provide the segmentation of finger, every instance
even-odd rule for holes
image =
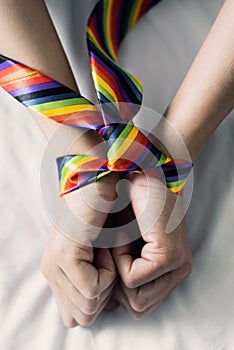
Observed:
[[[102,248],[99,253],[103,256],[99,259],[99,265],[95,268],[90,261],[80,260],[74,261],[74,259],[66,262],[64,266],[60,266],[72,283],[86,299],[93,299],[97,297],[105,290],[115,281],[116,277],[116,271],[115,264],[109,250]]]
[[[112,173],[99,181],[91,184],[88,186],[83,187],[78,191],[74,191],[61,198],[57,201],[57,206],[56,227],[59,227],[60,232],[64,233],[64,235],[81,244],[91,246],[93,241],[98,237],[116,198],[116,194],[115,187],[118,180],[118,174]]]
[[[54,288],[54,293],[56,301],[59,307],[62,318],[65,325],[65,326],[70,328],[75,326],[77,325],[84,326],[84,327],[92,325],[95,321],[98,316],[109,301],[112,295],[108,295],[107,297],[102,303],[94,314],[88,314],[84,313],[81,309],[72,303],[63,292],[58,285]]]
[[[73,307],[73,316],[75,319],[79,324],[80,325],[85,327],[87,326],[91,326],[95,321],[99,315],[105,307],[109,301],[111,297],[111,295],[108,295],[107,297],[102,303],[99,307],[97,311],[93,314],[87,314],[83,312],[82,312],[80,308],[75,307],[75,305],[71,303]]]
[[[161,301],[158,302],[153,305],[149,308],[147,309],[142,312],[135,311],[131,306],[126,296],[121,287],[122,286],[120,286],[115,289],[114,297],[116,298],[116,299],[126,310],[135,320],[141,320],[143,319],[149,314],[153,311],[160,305]]]
[[[78,325],[78,323],[72,315],[72,311],[70,307],[69,301],[67,298],[63,297],[60,291],[60,288],[56,285],[55,284],[52,288],[51,284],[50,287],[51,289],[57,305],[59,309],[62,320],[65,326],[65,327],[70,328],[74,327]]]
[[[143,238],[152,231],[152,228],[154,228],[155,224],[159,222],[159,217],[161,220],[161,215],[163,211],[166,207],[167,189],[165,185],[158,179],[137,174],[128,174],[128,178],[130,179],[131,183],[129,190],[133,211],[137,219],[140,230]]]
[[[144,258],[140,258],[134,259],[131,253],[131,248],[129,245],[127,245],[114,248],[112,252],[116,265],[118,271],[125,285],[129,288],[135,288],[152,281],[171,270],[171,266],[168,262],[167,258],[163,255],[159,255],[157,261],[151,261]]]
[[[91,326],[95,321],[106,305],[110,299],[110,296],[108,296],[99,307],[97,311],[93,314],[87,314],[81,311],[82,310],[74,306],[75,305],[71,303],[73,307],[73,316],[80,326],[85,326],[83,327]]]
[[[100,306],[107,298],[112,292],[115,286],[116,282],[115,280],[106,290],[105,290],[97,297],[92,299],[88,299],[83,296],[79,291],[71,282],[61,269],[59,279],[57,279],[57,283],[62,291],[73,304],[81,310],[84,314],[91,315],[96,313],[100,307]]]
[[[122,282],[121,285],[122,289],[130,305],[134,311],[141,312],[148,310],[152,306],[165,299],[172,290],[177,287],[177,285],[181,283],[190,272],[188,266],[185,264],[175,271],[169,272],[155,280],[140,287],[135,289],[128,289]]]
[[[126,286],[122,284],[122,288],[125,295],[127,299],[133,310],[138,312],[142,312],[148,309],[162,300],[180,283],[183,278],[181,277],[181,273],[176,271],[177,272],[170,272],[162,276],[155,280],[140,287],[135,289],[130,289],[126,287]]]

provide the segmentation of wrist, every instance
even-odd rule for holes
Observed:
[[[149,140],[153,143],[156,148],[164,154],[174,160],[183,160],[192,163],[194,162],[194,154],[191,154],[191,150],[187,141],[184,136],[178,128],[176,124],[171,122],[167,118],[163,117],[156,126],[156,128],[152,130],[151,134],[148,136]]]
[[[163,136],[167,141],[170,145],[174,144],[174,151],[181,159],[182,150],[177,141],[176,143],[176,138],[175,134],[178,134],[191,159],[194,164],[205,146],[209,138],[217,127],[219,122],[216,118],[217,122],[216,124],[213,119],[212,121],[213,113],[207,109],[203,109],[198,106],[189,106],[188,102],[181,101],[177,98],[171,103],[165,113],[165,116],[172,128],[168,128],[167,126],[164,126],[163,131]],[[173,128],[175,132],[171,131]]]
[[[93,130],[88,130],[84,128],[76,128],[66,125],[57,123],[34,112],[33,113],[34,117],[37,122],[42,130],[52,149],[54,153],[56,158],[64,155],[79,154],[84,154],[102,158],[106,158],[106,152],[105,145],[102,138]]]

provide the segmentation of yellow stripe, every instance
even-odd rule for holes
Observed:
[[[77,167],[81,166],[91,161],[96,160],[97,160],[97,158],[92,156],[86,156],[82,158],[81,159],[76,161],[75,163],[71,163],[69,164],[69,168],[73,168],[74,165],[75,169],[77,169]]]
[[[108,45],[110,51],[115,60],[117,60],[117,58],[116,54],[114,50],[113,41],[111,39],[111,29],[110,31],[111,25],[110,26],[111,16],[111,9],[113,5],[113,0],[109,0],[107,5],[106,22],[107,37]]]
[[[165,164],[171,161],[173,159],[171,158],[167,156],[168,157],[164,160],[163,164]]]
[[[74,163],[70,162],[69,164],[65,164],[65,166],[62,171],[63,173],[65,170],[65,174],[63,174],[64,179],[62,180],[65,181],[66,183],[70,176],[80,170],[77,168],[85,164],[90,162],[91,161],[98,159],[96,158],[91,156],[87,156],[83,158],[82,158]]]
[[[172,191],[174,193],[178,192],[184,187],[185,183],[181,184],[180,186],[176,187],[171,187],[169,188],[171,192]]]
[[[128,76],[132,79],[134,84],[138,86],[137,87],[141,92],[142,90],[142,83],[140,79],[139,79],[135,76],[127,71],[120,67],[127,75],[128,73]]]
[[[118,102],[118,99],[113,89],[101,78],[98,74],[93,71],[92,74],[93,75],[93,79],[97,81],[98,85],[101,85],[112,97],[114,101]]]
[[[8,84],[12,83],[14,84],[18,81],[26,80],[30,77],[34,75],[37,76],[35,75],[41,76],[41,74],[36,71],[28,69],[28,71],[25,69],[23,68],[19,70],[11,73],[7,75],[2,77],[0,80],[2,84]]]
[[[76,105],[72,106],[67,106],[65,107],[55,108],[51,110],[40,111],[41,114],[48,117],[58,116],[64,114],[73,113],[81,111],[95,111],[97,110],[96,106],[88,105]],[[30,106],[29,108],[35,111],[37,111],[37,106]],[[39,104],[38,106],[40,106]]]
[[[133,14],[131,26],[133,26],[136,22],[138,19],[139,12],[142,4],[142,0],[138,0],[137,3],[134,14]]]
[[[90,28],[88,26],[87,31],[87,33],[91,36],[92,40],[100,51],[107,57],[109,58],[109,57],[106,52],[107,51],[104,51],[96,39],[95,36]]]
[[[100,46],[100,45],[96,39],[96,38],[91,29],[91,28],[88,27],[87,29],[87,33],[89,34],[92,39],[92,40],[95,44],[97,47],[101,49]]]
[[[120,159],[123,154],[124,154],[131,144],[135,139],[138,133],[138,130],[135,126],[131,131],[127,138],[122,144],[119,148],[115,153],[115,158],[109,160],[109,165],[113,165],[117,159]],[[111,152],[115,145],[115,142],[111,147],[108,152],[108,156],[110,151]]]

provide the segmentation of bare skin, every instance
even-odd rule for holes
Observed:
[[[49,283],[57,301],[65,326],[72,327],[78,324],[86,326],[92,324],[112,296],[121,303],[132,316],[138,319],[144,317],[158,306],[171,290],[187,276],[191,269],[192,263],[191,251],[188,242],[186,227],[184,221],[169,235],[165,235],[165,224],[172,210],[176,199],[175,195],[168,191],[164,208],[155,224],[154,215],[161,203],[164,190],[161,183],[152,178],[147,185],[144,177],[140,175],[129,176],[130,183],[129,192],[135,216],[145,243],[138,257],[134,257],[130,244],[114,248],[111,255],[108,249],[99,250],[95,267],[93,250],[89,246],[78,244],[63,236],[55,226],[51,230],[42,260],[41,268]],[[226,0],[207,38],[180,88],[166,111],[166,116],[180,134],[189,150],[193,161],[196,160],[210,136],[234,105],[234,49],[233,45],[234,21],[234,0]],[[43,1],[37,0],[27,0],[19,4],[18,0],[0,0],[0,53],[19,61],[45,74],[78,91],[75,81],[65,55]],[[98,220],[100,228],[104,223],[108,214],[108,210],[100,216],[93,208],[88,206],[77,190],[76,192],[69,194],[68,202],[72,210],[92,222]],[[92,200],[96,203],[101,196],[111,203],[115,197],[115,188],[119,175],[114,174],[100,181],[98,187],[93,192]],[[101,141],[92,133],[88,133],[77,143],[73,144],[73,150],[83,154]],[[49,140],[57,128],[57,124],[37,115],[37,120]],[[181,150],[173,144],[173,137],[166,128],[162,127],[166,144],[171,142],[180,159]],[[146,198],[150,209],[141,217],[140,212]],[[73,136],[74,130],[63,125],[65,134]],[[152,222],[151,231],[145,230],[145,223]],[[85,231],[85,226],[72,228],[78,231]],[[146,195],[149,185],[151,190],[148,198]],[[82,213],[76,211],[80,207],[84,208]],[[100,229],[96,228],[95,235],[100,234]],[[164,145],[158,144],[158,147],[163,149]],[[50,51],[50,60],[46,53]],[[63,212],[57,213],[62,218]],[[79,134],[79,129],[74,132]]]
[[[234,4],[234,0],[226,0],[223,5],[208,35],[185,78],[173,99],[169,105],[165,113],[166,118],[170,121],[184,141],[189,151],[192,161],[195,162],[211,135],[227,115],[234,107]],[[176,139],[164,123],[161,131],[168,147],[172,145],[175,150],[175,154],[179,159],[181,155],[180,148],[176,149],[174,142]]]

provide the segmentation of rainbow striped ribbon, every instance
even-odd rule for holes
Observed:
[[[117,62],[117,52],[121,42],[126,34],[145,12],[160,0],[101,0],[96,5],[89,19],[87,29],[87,39],[92,75],[100,106],[99,108],[78,93],[58,82],[22,64],[0,55],[0,85],[13,97],[27,107],[57,122],[77,127],[83,127],[95,130],[105,140],[107,149],[107,160],[82,154],[62,156],[57,159],[60,182],[60,195],[66,194],[101,178],[111,172],[126,172],[131,171],[148,174],[160,178],[172,192],[179,193],[182,189],[193,164],[182,160],[174,160],[160,152],[134,124],[132,119],[140,109],[142,100],[142,83],[134,76],[122,68]]]

